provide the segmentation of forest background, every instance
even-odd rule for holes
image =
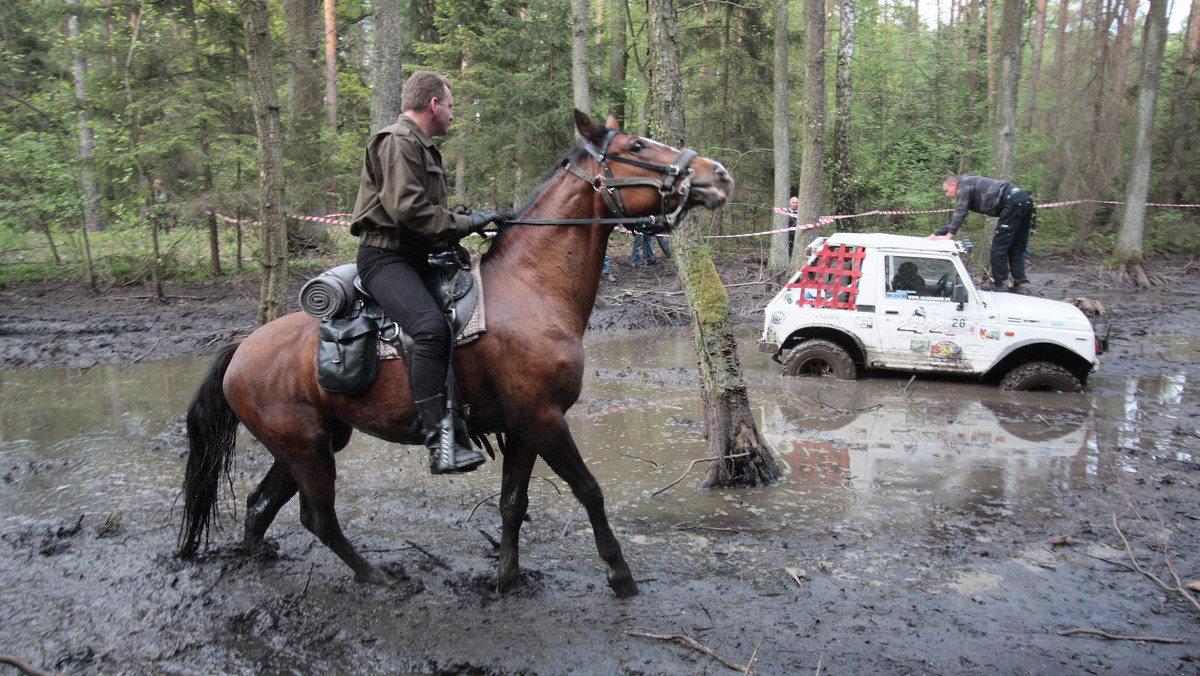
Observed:
[[[1041,202],[1083,201],[1039,211],[1038,246],[1112,258],[1128,211],[1118,203],[1141,189],[1143,203],[1200,203],[1200,163],[1194,160],[1199,128],[1200,0],[1168,8],[1164,0],[1003,0],[824,0],[761,2],[582,0],[22,0],[0,4],[0,263],[0,283],[52,276],[107,281],[210,277],[271,261],[255,221],[265,214],[343,218],[353,205],[364,146],[371,133],[395,119],[402,80],[416,68],[435,68],[454,82],[456,123],[441,145],[455,202],[481,208],[519,206],[574,142],[571,110],[582,102],[599,116],[611,111],[631,131],[654,137],[648,16],[666,9],[677,16],[687,146],[726,163],[739,185],[732,201],[700,226],[708,237],[768,231],[784,222],[772,209],[798,193],[810,215],[929,211],[952,206],[939,188],[943,175],[968,171],[1010,178]],[[1136,255],[1200,249],[1198,208],[1146,208]],[[342,226],[287,218],[291,257],[316,249],[352,261],[353,245]],[[929,234],[947,214],[892,213],[834,220],[819,228]],[[788,267],[777,236],[707,239],[713,249],[755,253],[774,270]],[[1151,83],[1148,159],[1139,159],[1139,104]],[[261,184],[271,162],[282,162],[279,186]],[[278,144],[278,159],[260,153],[259,132]],[[1173,28],[1146,20],[1169,12]],[[1162,57],[1148,49],[1160,30]]]

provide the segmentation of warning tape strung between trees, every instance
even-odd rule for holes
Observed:
[[[775,229],[750,233],[708,236],[708,238],[736,238],[751,237],[816,228],[833,223],[837,220],[877,215],[915,215],[953,212],[953,208],[932,210],[875,210],[849,215],[820,216],[817,222],[798,225],[780,229]],[[349,221],[339,219],[353,215],[345,213],[334,213],[322,217],[289,215],[285,217],[300,220],[339,225],[349,225]],[[1085,199],[1046,203],[1035,205],[1039,209],[1065,206],[1088,203],[1117,205],[1126,204],[1122,201]],[[204,212],[230,223],[240,223],[260,226],[261,222],[247,219],[238,220],[210,210]],[[1176,208],[1200,208],[1200,204],[1146,203],[1146,206]],[[791,217],[796,217],[797,213],[789,208],[775,207],[772,212]],[[638,234],[621,227],[616,227],[615,230],[629,234]]]

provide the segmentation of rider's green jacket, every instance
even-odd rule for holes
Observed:
[[[402,114],[396,123],[384,128],[371,139],[366,149],[359,189],[350,227],[353,235],[360,237],[360,244],[420,255],[439,252],[455,244],[470,231],[467,216],[453,213],[446,207],[448,190],[441,154],[429,138],[413,120]]]

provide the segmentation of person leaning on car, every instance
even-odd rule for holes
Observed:
[[[1012,292],[1027,293],[1029,288],[1025,267],[1025,254],[1030,236],[1034,228],[1034,207],[1031,195],[1007,182],[967,173],[962,175],[949,175],[943,180],[942,187],[948,197],[956,198],[956,205],[949,221],[931,235],[930,239],[951,239],[962,225],[968,211],[999,218],[991,245],[990,260],[992,279],[991,284],[983,286],[984,290],[1001,291],[1006,290],[1005,283],[1011,270],[1013,281]]]

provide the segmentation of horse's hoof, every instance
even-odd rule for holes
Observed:
[[[610,585],[618,598],[625,599],[630,598],[639,594],[639,589],[635,581],[631,578],[622,581],[610,580]]]
[[[394,579],[381,569],[372,566],[358,573],[355,575],[356,582],[364,584],[372,584],[382,586],[388,586],[392,584]]]

